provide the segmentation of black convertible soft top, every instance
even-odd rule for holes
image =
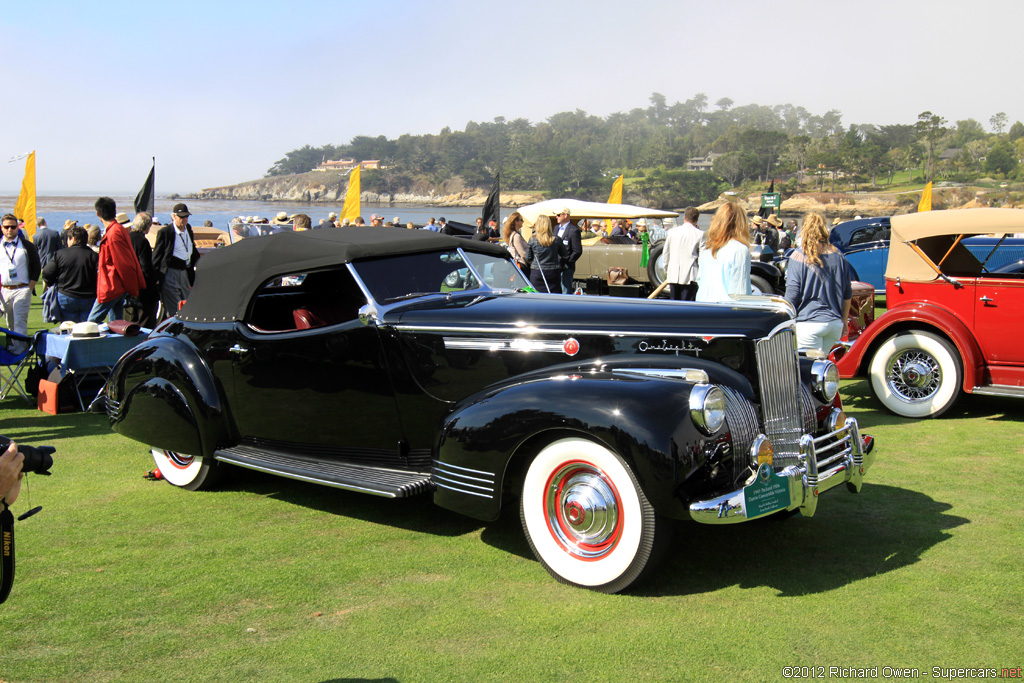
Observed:
[[[453,237],[430,231],[375,227],[345,227],[281,233],[264,237],[246,239],[236,244],[207,253],[198,262],[195,284],[186,304],[178,313],[177,318],[191,322],[217,322],[243,319],[248,303],[257,289],[271,278],[376,257],[460,248],[469,251],[507,257],[508,253],[501,245]]]

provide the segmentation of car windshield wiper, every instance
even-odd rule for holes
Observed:
[[[399,301],[426,296],[438,295],[443,293],[434,291],[436,292],[414,292],[385,299],[385,303],[387,303]],[[449,299],[452,293],[447,293]]]

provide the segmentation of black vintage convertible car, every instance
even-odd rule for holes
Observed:
[[[343,489],[390,497],[431,495],[437,505],[483,520],[495,520],[503,506],[517,501],[528,542],[549,572],[562,582],[608,592],[620,591],[651,570],[673,532],[673,519],[725,525],[792,511],[813,516],[819,493],[842,483],[858,492],[873,457],[873,442],[841,408],[836,367],[826,359],[808,357],[795,349],[792,311],[783,300],[756,296],[725,305],[535,294],[502,247],[422,231],[347,228],[275,235],[217,250],[201,258],[195,287],[186,305],[117,363],[101,398],[114,430],[148,445],[166,480],[185,489],[207,488],[234,465]]]

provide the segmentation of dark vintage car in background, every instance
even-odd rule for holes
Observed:
[[[672,535],[674,519],[724,525],[791,511],[813,516],[821,493],[841,484],[858,492],[873,456],[873,442],[843,413],[834,363],[796,352],[791,308],[783,300],[751,296],[727,305],[534,294],[503,247],[421,231],[349,228],[274,235],[216,250],[200,259],[195,287],[185,306],[118,362],[99,401],[116,432],[148,445],[167,482],[191,490],[212,486],[229,464],[332,487],[387,497],[430,495],[438,506],[483,520],[495,520],[504,506],[516,503],[528,541],[541,563],[561,582],[608,592],[621,591],[653,568]],[[466,271],[455,288],[445,284],[455,271]]]
[[[1000,253],[1010,234],[1024,232],[1024,210],[983,208],[951,211],[935,211],[892,217],[886,272],[887,308],[837,362],[843,378],[867,374],[873,393],[890,412],[907,417],[937,417],[947,411],[962,392],[1024,398],[1024,323],[1020,314],[1024,309],[1024,276],[1013,262],[991,271],[984,261],[987,255]],[[972,235],[994,235],[979,259],[977,248],[967,246]]]
[[[851,266],[854,279],[867,282],[875,288],[876,294],[886,294],[885,274],[888,258],[891,229],[891,217],[875,217],[846,221],[832,228],[830,232],[830,242],[842,252]],[[976,230],[975,235],[966,239],[963,243],[980,261],[986,263],[987,270],[992,271],[1024,257],[1024,239],[1012,238],[1000,241]],[[999,248],[995,249],[998,241]]]

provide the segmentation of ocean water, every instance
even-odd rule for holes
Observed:
[[[206,220],[212,220],[214,227],[227,230],[232,219],[239,216],[257,216],[273,219],[279,211],[284,211],[290,215],[301,212],[310,216],[314,226],[331,212],[340,213],[343,205],[315,204],[292,202],[232,201],[226,200],[173,200],[158,196],[155,205],[156,215],[163,224],[171,221],[171,210],[176,203],[183,201],[192,213],[189,224],[201,227]],[[361,206],[363,218],[369,223],[371,214],[383,215],[386,222],[398,217],[402,226],[411,221],[418,225],[426,224],[430,217],[440,218],[473,224],[481,212],[481,207],[444,207],[413,205],[365,204]],[[93,207],[97,196],[37,196],[37,217],[45,218],[50,228],[61,229],[66,219],[78,220],[80,227],[86,223],[99,223]],[[134,196],[112,196],[120,210],[134,217]],[[12,212],[18,196],[0,196],[0,213]],[[500,212],[503,218],[515,209],[505,208]]]

